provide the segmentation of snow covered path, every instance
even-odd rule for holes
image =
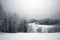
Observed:
[[[0,40],[60,40],[60,33],[0,33]]]

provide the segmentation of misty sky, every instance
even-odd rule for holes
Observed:
[[[30,19],[35,19],[48,18],[54,18],[59,19],[60,15],[60,5],[59,0],[0,0],[2,4],[5,11],[7,12],[11,12],[15,13],[15,12],[21,17],[27,18]]]

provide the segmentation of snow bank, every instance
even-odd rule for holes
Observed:
[[[60,40],[60,33],[1,33],[0,36],[0,40]]]

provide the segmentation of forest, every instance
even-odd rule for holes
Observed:
[[[27,32],[27,25],[26,27],[27,24],[26,19],[21,18],[20,19],[16,13],[13,14],[9,12],[6,12],[4,11],[2,6],[0,2],[0,32],[6,32],[10,33],[21,32]]]

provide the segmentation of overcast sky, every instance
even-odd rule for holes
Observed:
[[[1,0],[1,2],[5,11],[7,12],[11,12],[15,13],[16,12],[19,16],[31,19],[35,19],[48,18],[54,18],[59,19],[60,15],[60,11],[59,13],[60,9],[59,5],[60,6],[59,0]]]

